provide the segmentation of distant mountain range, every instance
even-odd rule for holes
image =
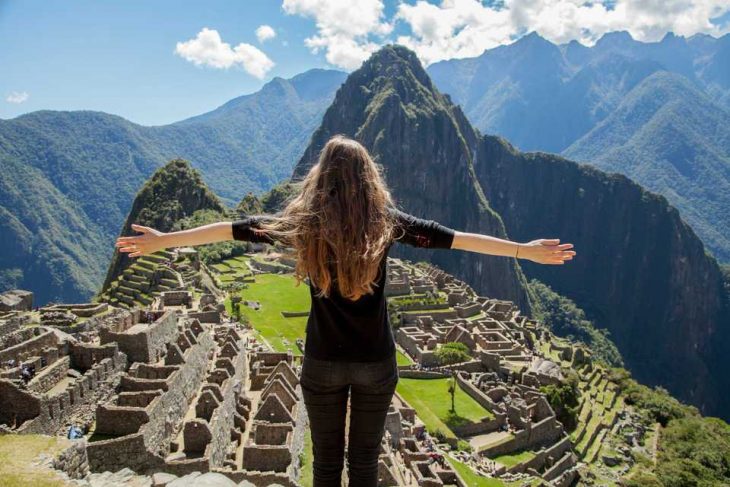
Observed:
[[[727,39],[667,37],[642,56],[630,55],[637,43],[621,34],[607,36],[592,49],[577,45],[555,46],[533,34],[474,60],[452,61],[451,97],[442,94],[411,50],[392,45],[382,49],[350,76],[336,71],[313,70],[288,80],[274,79],[257,93],[232,100],[213,112],[163,127],[142,127],[115,116],[97,112],[36,112],[0,122],[0,289],[19,287],[36,291],[37,301],[86,301],[100,288],[120,229],[127,233],[131,217],[164,228],[174,218],[194,218],[198,210],[217,212],[244,199],[239,208],[250,207],[245,194],[267,190],[293,173],[296,179],[304,174],[329,136],[343,132],[364,141],[384,166],[388,182],[405,210],[463,230],[522,240],[554,236],[576,244],[580,255],[566,267],[542,266],[503,258],[398,247],[392,255],[417,260],[427,259],[469,283],[483,295],[512,300],[529,313],[532,301],[526,278],[536,278],[575,301],[598,326],[608,329],[629,367],[641,382],[661,385],[710,414],[730,415],[730,376],[724,372],[730,347],[730,307],[721,269],[695,232],[720,246],[727,235],[726,171],[727,141]],[[627,178],[543,152],[520,153],[494,129],[483,135],[469,122],[485,112],[485,121],[504,121],[520,144],[555,144],[549,149],[651,180],[645,186],[672,193],[661,197]],[[200,175],[174,160],[150,184],[142,185],[160,167],[177,158],[189,160]],[[434,78],[445,84],[445,62],[430,67]],[[108,273],[112,279],[125,264],[115,256]],[[135,200],[157,208],[149,215],[131,204]],[[657,47],[677,41],[675,58]],[[189,189],[168,187],[180,177]],[[458,100],[469,96],[479,109]],[[683,216],[670,204],[676,200]],[[284,190],[269,197],[278,200]]]
[[[4,249],[0,256],[0,289],[18,287],[33,290],[40,305],[52,300],[70,302],[87,300],[100,288],[113,248],[113,241],[122,227],[136,193],[156,168],[177,157],[189,159],[224,203],[235,204],[249,191],[261,193],[288,176],[337,89],[346,76],[343,72],[315,69],[288,80],[275,78],[256,93],[237,98],[211,112],[166,126],[144,127],[107,113],[84,111],[67,112],[38,111],[9,120],[0,120],[0,233]]]
[[[560,153],[572,159],[590,163],[602,169],[627,175],[649,189],[665,196],[693,227],[716,257],[725,262],[730,261],[730,83],[730,34],[720,38],[702,35],[685,38],[668,34],[658,43],[637,42],[625,31],[604,35],[592,48],[574,42],[557,46],[533,32],[512,44],[485,51],[480,57],[446,61],[431,65],[428,70],[436,85],[462,107],[470,120],[481,132],[503,136],[522,150]]]
[[[598,326],[609,330],[629,369],[644,383],[659,384],[708,413],[730,416],[730,400],[725,392],[730,385],[725,352],[730,344],[730,313],[718,262],[706,253],[702,242],[664,197],[649,192],[623,175],[611,174],[546,153],[521,153],[499,136],[481,136],[467,120],[462,111],[438,91],[413,52],[397,45],[380,49],[344,82],[294,171],[293,179],[300,179],[315,162],[319,151],[330,136],[343,132],[362,141],[383,166],[387,181],[402,209],[463,231],[510,237],[518,241],[558,237],[577,246],[578,257],[565,266],[543,266],[529,262],[462,252],[448,252],[396,246],[392,255],[416,261],[426,259],[466,282],[482,295],[512,300],[529,314],[532,302],[525,277],[536,278],[575,301]]]

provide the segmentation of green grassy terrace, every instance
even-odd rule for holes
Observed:
[[[430,433],[433,434],[438,430],[442,431],[449,439],[457,437],[451,428],[480,421],[484,418],[494,418],[493,414],[484,408],[457,386],[455,397],[455,412],[451,411],[451,399],[448,390],[450,379],[446,378],[426,379],[400,378],[397,388],[397,392],[415,409],[417,414],[425,424]]]

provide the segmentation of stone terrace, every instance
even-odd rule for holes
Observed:
[[[544,395],[539,390],[541,386],[560,383],[564,379],[559,365],[534,347],[534,336],[541,336],[545,332],[538,323],[523,316],[513,303],[478,296],[468,285],[432,266],[423,264],[412,265],[395,260],[389,267],[388,287],[394,282],[391,305],[399,320],[394,334],[398,345],[416,364],[401,368],[401,377],[449,377],[454,369],[459,387],[494,416],[494,420],[471,424],[468,429],[453,427],[457,436],[469,442],[477,455],[465,460],[474,470],[483,474],[513,480],[524,476],[537,477],[554,485],[569,485],[577,476],[577,457],[572,443]],[[436,353],[442,344],[459,341],[465,345],[472,357],[470,361],[445,367],[440,366]],[[414,443],[410,440],[405,443],[411,448]],[[418,282],[418,289],[414,289],[413,282]]]

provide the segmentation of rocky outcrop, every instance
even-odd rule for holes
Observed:
[[[169,231],[178,220],[190,216],[197,211],[207,209],[224,213],[225,209],[219,200],[204,183],[198,171],[192,168],[189,162],[181,159],[174,159],[154,173],[138,193],[120,234],[125,236],[138,234],[130,228],[133,223],[154,228],[164,232]],[[102,290],[106,291],[110,285],[130,263],[130,257],[115,250]]]
[[[329,138],[336,134],[344,134],[356,138],[365,144],[383,167],[387,182],[401,208],[417,216],[431,219],[460,230],[506,237],[503,221],[490,206],[475,175],[474,150],[480,137],[466,120],[461,110],[436,90],[414,53],[400,46],[388,46],[376,53],[358,70],[353,73],[338,91],[332,105],[325,114],[322,123],[295,169],[293,179],[301,179],[316,161],[319,152]],[[514,260],[454,252],[394,246],[391,255],[416,261],[428,260],[469,283],[482,294],[515,301],[526,311],[530,307],[524,277]]]
[[[525,241],[540,235],[559,238],[577,245],[578,257],[561,269],[522,262],[526,274],[547,283],[561,294],[571,297],[597,325],[608,328],[628,367],[639,381],[652,385],[661,384],[681,399],[697,405],[705,412],[729,415],[730,407],[720,393],[728,384],[720,353],[730,334],[722,288],[722,276],[717,261],[706,253],[702,242],[664,197],[647,191],[626,177],[608,173],[546,153],[520,153],[499,137],[484,136],[477,151],[477,175],[491,204],[501,214],[511,238]]]

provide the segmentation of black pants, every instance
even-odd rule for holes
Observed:
[[[313,446],[313,469],[314,487],[340,487],[345,453],[345,430],[348,396],[350,396],[350,419],[347,444],[347,452],[349,487],[376,487],[378,482],[378,464],[380,445],[384,432],[385,420],[399,377],[395,354],[386,360],[375,362],[352,362],[324,361],[304,356],[300,383],[309,419]]]

